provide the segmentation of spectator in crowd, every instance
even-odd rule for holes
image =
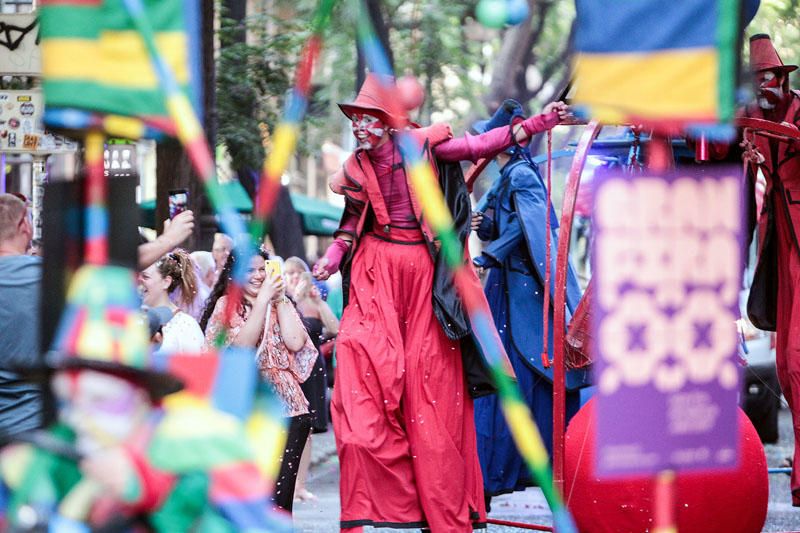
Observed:
[[[203,349],[204,336],[196,320],[180,308],[184,306],[191,306],[198,282],[194,270],[194,264],[186,251],[179,249],[167,254],[143,271],[140,276],[140,281],[143,303],[150,308],[165,307],[172,311],[172,317],[161,329],[162,336],[161,351],[168,353],[198,353]],[[170,298],[170,293],[179,288],[183,297],[177,306]]]
[[[28,250],[28,254],[34,256],[42,256],[42,243],[40,239],[32,239]]]
[[[156,307],[152,308],[147,308],[145,312],[145,319],[147,323],[149,331],[149,337],[151,342],[152,350],[155,352],[159,351],[163,340],[163,328],[173,317],[173,311],[167,307]]]
[[[210,252],[193,252],[189,255],[196,283],[194,287],[194,294],[186,296],[183,291],[180,285],[173,290],[170,294],[171,301],[177,305],[180,309],[199,321],[205,308],[205,303],[210,293],[214,281],[213,276],[215,276],[213,265]],[[208,255],[203,257],[208,257],[211,263],[212,286],[208,286],[204,280],[204,273],[194,258],[197,253]]]
[[[199,279],[209,290],[213,287],[216,276],[216,266],[212,252],[204,251],[195,251],[190,254],[192,259],[195,263],[199,272]]]
[[[225,263],[233,248],[233,241],[231,237],[223,233],[215,233],[214,240],[211,251],[215,264],[216,277],[215,282],[219,276],[224,267]]]
[[[283,453],[275,491],[275,503],[291,513],[300,459],[311,429],[312,419],[309,413],[309,404],[300,385],[311,375],[318,354],[293,304],[286,296],[283,279],[276,276],[267,277],[265,261],[268,257],[265,251],[252,257],[248,273],[248,280],[231,316],[226,316],[228,295],[226,294],[236,258],[234,254],[229,255],[209,299],[201,321],[208,347],[214,345],[218,337],[224,333],[224,344],[254,348],[261,375],[272,387],[283,404],[288,428],[287,442]]]
[[[41,276],[41,257],[26,255],[33,233],[32,223],[26,204],[16,196],[9,194],[0,194],[0,303],[0,395],[0,435],[7,436],[37,428],[41,425],[42,407],[40,386],[23,380],[12,368],[37,365],[40,351],[39,340],[39,307]]]

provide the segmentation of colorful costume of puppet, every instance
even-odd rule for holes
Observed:
[[[270,486],[256,465],[250,445],[237,418],[215,410],[196,393],[202,386],[190,385],[187,391],[176,394],[184,385],[175,375],[155,368],[151,365],[146,328],[129,304],[136,299],[130,272],[120,267],[82,267],[75,276],[57,345],[68,355],[37,372],[49,377],[59,404],[59,424],[49,430],[19,437],[20,443],[3,449],[0,464],[2,471],[0,501],[6,526],[17,532],[49,526],[51,531],[87,531],[91,530],[128,531],[143,525],[157,532],[200,531],[224,533],[242,531],[291,531],[290,519],[271,512]],[[187,362],[209,363],[214,354],[186,357]],[[189,375],[199,374],[191,367]]]

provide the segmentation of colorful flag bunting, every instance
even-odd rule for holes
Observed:
[[[113,115],[138,117],[164,131],[172,130],[163,95],[148,53],[122,0],[42,0],[40,11],[43,84],[47,108],[66,108]],[[189,35],[197,32],[195,28],[187,28],[187,20],[196,25],[196,2],[185,0],[147,0],[145,4],[146,15],[154,27],[156,46],[184,92],[195,93],[191,85],[193,69],[190,59]]]

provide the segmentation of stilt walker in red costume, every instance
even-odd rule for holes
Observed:
[[[470,335],[470,327],[438,250],[438,244],[411,190],[400,153],[389,125],[399,123],[381,100],[380,79],[370,73],[354,102],[339,106],[352,121],[358,148],[331,181],[331,189],[346,196],[345,212],[334,242],[313,269],[316,277],[323,279],[341,268],[344,276],[345,308],[338,337],[336,379],[331,409],[340,461],[341,527],[347,531],[361,531],[363,527],[429,528],[434,533],[462,532],[486,526],[481,471],[477,456],[472,397],[494,392],[489,375]],[[437,124],[424,128],[407,127],[432,162],[462,239],[468,235],[471,215],[469,199],[458,161],[492,157],[505,148],[556,125],[569,114],[566,104],[549,103],[544,114],[479,135],[453,139],[450,125]]]
[[[745,139],[745,159],[757,165],[765,175],[766,185],[762,212],[758,214],[759,256],[748,305],[748,314],[755,325],[761,329],[777,331],[776,351],[778,375],[782,390],[792,412],[795,446],[791,484],[793,506],[800,506],[800,236],[800,142],[755,135],[752,141]],[[784,65],[767,35],[759,34],[750,38],[750,62],[756,85],[756,101],[741,112],[740,116],[767,120],[797,129],[800,124],[800,92],[789,90],[789,73],[798,67],[793,65]]]

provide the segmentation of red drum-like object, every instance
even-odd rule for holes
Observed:
[[[677,530],[683,533],[757,533],[761,531],[766,518],[769,487],[766,459],[762,445],[755,429],[742,410],[738,410],[741,433],[739,448],[740,464],[736,470],[717,473],[678,473],[675,483],[677,514]],[[571,420],[566,434],[565,457],[565,499],[582,533],[642,533],[653,529],[654,478],[630,478],[623,480],[601,481],[594,474],[596,428],[593,399]]]

